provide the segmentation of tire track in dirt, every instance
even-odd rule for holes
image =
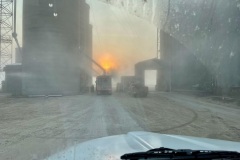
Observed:
[[[158,106],[161,101],[158,99],[153,98],[149,97],[145,98],[131,98],[134,100],[140,102],[141,105],[144,109],[145,115],[154,115],[157,117],[159,117],[159,119],[155,119],[152,123],[161,122],[161,117],[162,115],[158,112],[161,112],[162,111],[158,108],[157,110],[155,106]],[[150,130],[150,131],[155,132],[163,132],[172,130],[188,126],[189,125],[196,121],[198,118],[198,114],[192,109],[190,109],[181,105],[181,108],[180,107],[179,105],[175,105],[175,106],[180,108],[181,109],[183,108],[187,111],[191,113],[191,117],[193,117],[188,121],[187,121],[178,125],[173,126],[171,127],[167,127],[163,129],[154,130]],[[142,123],[141,120],[143,117],[136,112],[135,112],[130,109],[127,110],[132,113],[131,114],[131,115],[136,118],[138,122]],[[147,127],[151,124],[147,123],[143,124],[145,125],[141,124],[141,126],[145,129],[149,130],[149,127]],[[172,103],[176,103],[173,101],[168,99],[169,102]],[[133,106],[129,106],[127,107],[131,107]],[[126,98],[128,97],[123,97]],[[153,104],[154,106],[152,106]],[[190,116],[189,114],[188,116]]]
[[[155,131],[151,131],[154,132],[161,132],[168,131],[180,128],[185,127],[191,124],[195,121],[197,120],[198,116],[197,112],[196,112],[192,109],[186,108],[188,107],[181,106],[181,108],[185,108],[183,109],[190,111],[192,115],[192,118],[188,121],[179,125],[178,125],[164,129],[162,129]],[[153,113],[151,114],[156,114],[161,115],[157,113],[156,110],[153,109],[149,111],[149,110],[146,111]],[[152,104],[153,102],[156,106],[157,105],[160,104],[155,101],[151,101]],[[149,104],[150,104],[150,103],[146,103]]]
[[[220,125],[222,129],[218,131],[219,127],[212,131],[215,131],[207,136],[210,137],[215,137],[213,138],[219,137],[223,137],[227,139],[228,140],[233,140],[231,139],[233,138],[229,139],[229,137],[234,137],[236,140],[240,140],[240,130],[239,126],[240,128],[239,124],[237,128],[236,124],[234,125],[233,125],[234,123],[233,122],[229,122],[225,120],[223,119],[225,118],[223,118],[218,115],[211,115],[212,121],[214,121],[215,124],[219,124]]]

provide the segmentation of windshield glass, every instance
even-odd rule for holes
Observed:
[[[0,93],[0,155],[1,159],[44,159],[67,151],[75,153],[78,146],[87,141],[108,136],[124,135],[128,138],[122,138],[116,144],[114,140],[108,142],[109,146],[108,151],[125,149],[125,153],[146,151],[153,148],[166,147],[177,149],[211,149],[240,151],[240,16],[240,0],[68,0],[0,0]],[[210,139],[233,141],[236,149],[228,142],[211,141]],[[120,141],[127,146],[119,147]],[[198,137],[194,140],[184,136]],[[129,143],[133,139],[139,143]],[[146,148],[139,149],[139,144]],[[100,144],[96,143],[97,147],[101,149]],[[176,135],[183,136],[176,139]],[[209,138],[203,140],[197,138]],[[146,136],[142,137],[143,132]]]

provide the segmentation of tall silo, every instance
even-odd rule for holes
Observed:
[[[91,64],[93,63],[85,56],[87,55],[88,57],[92,57],[92,55],[89,48],[92,47],[91,44],[89,37],[90,36],[92,36],[91,32],[89,32],[89,14],[90,6],[82,1],[80,3],[80,20],[81,18],[80,25],[80,48],[82,52],[81,61],[81,77],[80,81],[81,81],[80,85],[81,89],[82,92],[86,91],[86,86],[91,86],[92,82],[91,77],[92,79],[92,73],[91,75],[92,69]]]
[[[80,11],[81,5],[86,2],[83,0],[24,0],[23,5],[23,59],[22,63],[23,67],[23,86],[22,91],[24,95],[55,94],[67,95],[79,93],[80,85],[80,52],[79,48],[80,44],[80,23],[81,25]]]

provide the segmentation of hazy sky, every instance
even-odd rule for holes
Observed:
[[[87,0],[88,4],[90,5],[91,15],[90,19],[93,26],[93,49],[94,57],[98,60],[100,57],[105,56],[104,57],[108,56],[113,59],[114,63],[116,60],[118,71],[122,74],[133,74],[134,63],[147,59],[155,57],[156,53],[156,29],[153,25],[146,21],[135,16],[129,14],[123,9],[117,8],[113,6],[100,2],[97,0]]]
[[[17,31],[20,43],[22,46],[22,39],[21,41],[22,37],[22,4],[23,0],[17,0]]]
[[[119,73],[128,75],[133,74],[134,65],[136,62],[155,57],[156,53],[156,28],[151,24],[146,21],[135,16],[129,14],[123,9],[117,8],[113,6],[100,2],[97,0],[87,0],[87,2],[90,6],[90,20],[93,27],[93,52],[94,58],[98,61],[102,59],[110,60]],[[22,0],[17,0],[18,2],[17,19],[18,31],[18,35],[21,45],[22,31]]]

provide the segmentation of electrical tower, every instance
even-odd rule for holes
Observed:
[[[11,64],[12,62],[12,42],[13,24],[13,0],[0,0],[0,89],[2,84],[1,82],[4,80],[3,72],[3,68],[6,66],[4,65]]]

